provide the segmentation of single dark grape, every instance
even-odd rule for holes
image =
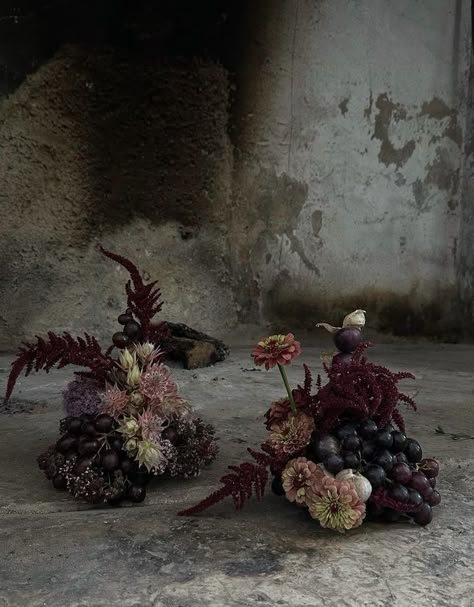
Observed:
[[[120,436],[116,436],[111,440],[109,440],[109,444],[111,449],[118,451],[122,450],[123,444],[123,440]]]
[[[409,461],[415,463],[421,461],[422,457],[422,449],[420,444],[414,439],[407,439],[407,444],[404,451]]]
[[[74,436],[64,435],[56,444],[56,448],[60,453],[65,454],[70,451],[72,451],[76,449],[78,441]]]
[[[405,454],[403,453],[398,453],[393,456],[394,463],[403,463],[408,465],[408,460]]]
[[[393,499],[400,502],[407,502],[409,499],[409,494],[408,490],[405,486],[401,484],[396,483],[391,485],[388,491],[388,495]]]
[[[350,436],[357,436],[357,424],[350,422],[346,422],[338,426],[334,431],[335,436],[341,441]]]
[[[392,434],[385,430],[379,430],[375,437],[375,442],[378,447],[382,449],[391,449],[393,443],[393,439]]]
[[[118,318],[118,323],[122,325],[126,325],[129,322],[133,320],[132,316],[125,313],[126,314],[120,314]]]
[[[392,422],[388,422],[382,429],[387,432],[391,433],[397,430],[396,429],[396,428]]]
[[[112,341],[115,346],[122,349],[126,347],[129,343],[129,339],[124,333],[120,332],[116,332],[112,337]]]
[[[311,443],[312,450],[314,454],[315,463],[319,463],[324,461],[329,454],[334,453],[338,453],[340,449],[339,441],[333,436],[329,434],[325,433],[317,433],[313,435]]]
[[[430,478],[429,480],[430,484],[433,489],[436,487],[437,482],[437,478]]]
[[[363,475],[368,479],[372,486],[374,490],[379,488],[383,486],[385,482],[386,478],[385,470],[381,467],[374,464],[369,464],[364,470]]]
[[[417,491],[416,490],[409,487],[408,490],[408,502],[416,507],[420,506],[423,502],[423,498],[421,494]]]
[[[354,453],[349,451],[343,453],[344,464],[344,468],[358,469],[360,465],[360,460],[358,456]]]
[[[395,463],[392,468],[390,472],[390,476],[395,482],[403,484],[407,484],[410,479],[411,479],[412,475],[412,471],[407,464],[401,463]]]
[[[117,452],[112,450],[108,450],[103,453],[101,460],[101,464],[106,471],[112,472],[120,466],[120,459]]]
[[[399,522],[401,517],[401,513],[397,511],[390,508],[386,508],[383,514],[383,520],[387,522],[393,522],[391,523]]]
[[[356,328],[342,328],[335,333],[333,338],[335,345],[338,350],[343,353],[353,353],[357,348],[360,344],[362,340],[362,334],[360,330]]]
[[[78,435],[81,431],[82,424],[82,420],[80,418],[76,417],[72,417],[68,419],[67,426],[66,426],[69,433],[71,434]]]
[[[96,417],[95,422],[95,428],[99,433],[103,433],[107,434],[112,430],[113,426],[113,418],[109,415],[105,414],[101,414]]]
[[[375,437],[378,430],[376,423],[372,420],[368,419],[360,423],[358,430],[358,434],[365,440],[369,440]]]
[[[85,469],[92,467],[93,463],[91,458],[87,456],[82,456],[76,463],[73,470],[75,474],[81,474],[87,470]]]
[[[403,452],[407,444],[407,438],[405,434],[399,431],[395,431],[391,433],[393,442],[391,449],[393,453]]]
[[[417,511],[413,514],[413,520],[418,524],[424,526],[428,524],[432,521],[433,515],[431,506],[425,502],[421,507],[421,509]]]
[[[375,443],[374,443],[370,441],[369,442],[363,443],[361,450],[361,455],[364,460],[369,461],[370,461],[375,457],[377,450]]]
[[[99,440],[90,438],[92,439],[81,442],[79,449],[79,455],[92,455],[96,454],[100,446]]]
[[[285,495],[285,491],[282,484],[281,480],[282,479],[278,477],[274,477],[272,481],[271,488],[273,493],[278,496],[282,496]]]
[[[418,466],[419,470],[423,471],[423,472],[427,478],[436,478],[439,474],[439,463],[435,460],[431,458],[425,458],[420,461]]]
[[[426,496],[430,495],[433,490],[429,481],[423,473],[415,471],[412,476],[408,484],[412,488],[418,491],[422,495],[425,500]]]
[[[361,443],[360,439],[357,435],[354,435],[350,436],[346,436],[343,440],[343,448],[348,451],[356,451],[360,449]]]
[[[94,423],[87,421],[86,421],[82,423],[81,431],[83,435],[89,435],[89,437],[95,437],[96,435],[96,431]]]
[[[162,433],[162,439],[170,441],[173,445],[177,444],[177,443],[179,439],[177,431],[174,428],[170,427],[166,427]]]
[[[378,453],[375,458],[371,462],[381,467],[386,471],[390,471],[393,465],[393,457],[387,449]]]
[[[146,495],[146,491],[145,487],[141,486],[131,486],[128,492],[128,497],[132,502],[139,503],[143,501],[145,499]]]
[[[67,488],[67,483],[66,479],[64,475],[59,473],[54,477],[52,482],[54,487],[59,490],[63,490]]]
[[[331,453],[325,458],[324,463],[324,467],[330,472],[335,475],[339,472],[344,469],[344,459],[339,454]]]
[[[129,338],[132,339],[136,337],[140,331],[140,326],[136,321],[132,320],[125,325],[125,326],[123,330],[124,334]]]
[[[441,501],[441,496],[439,492],[435,490],[433,490],[433,492],[428,497],[426,500],[429,505],[433,507],[439,505]]]

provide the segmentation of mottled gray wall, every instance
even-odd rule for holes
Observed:
[[[463,173],[466,150],[467,85],[471,55],[470,2],[448,0],[383,2],[342,0],[322,2],[294,1],[276,3],[258,2],[248,23],[248,39],[238,105],[238,157],[235,162],[234,189],[241,210],[235,216],[248,218],[238,254],[239,264],[246,269],[245,281],[263,319],[314,322],[317,318],[336,320],[347,308],[362,307],[369,311],[369,323],[377,329],[455,337],[460,327],[457,284]],[[464,202],[471,209],[472,196]]]
[[[53,329],[88,330],[105,337],[115,331],[114,318],[123,306],[123,272],[95,252],[97,241],[135,259],[149,275],[160,279],[166,304],[165,317],[224,335],[240,324],[308,326],[320,319],[335,321],[350,307],[366,307],[372,328],[403,334],[422,334],[454,339],[459,337],[465,316],[472,318],[472,162],[467,134],[470,57],[470,2],[446,0],[403,1],[297,0],[211,3],[201,10],[192,2],[137,2],[132,12],[125,2],[79,3],[70,15],[47,8],[38,15],[26,0],[18,23],[0,20],[0,63],[2,67],[0,113],[0,164],[2,219],[0,226],[0,348],[11,348],[23,337]]]

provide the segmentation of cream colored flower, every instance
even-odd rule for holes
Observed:
[[[127,349],[125,349],[120,352],[119,357],[120,366],[126,371],[132,368],[136,365],[136,356],[134,352],[133,354]]]
[[[133,387],[137,386],[140,380],[141,375],[141,371],[137,365],[135,365],[129,369],[127,373],[127,378],[126,383],[127,381],[128,386]]]

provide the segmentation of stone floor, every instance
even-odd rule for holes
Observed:
[[[56,438],[62,388],[71,376],[67,369],[20,380],[10,412],[0,415],[0,607],[98,607],[241,607],[278,605],[284,607],[319,606],[473,607],[474,603],[474,509],[474,440],[457,441],[435,434],[437,424],[454,433],[474,433],[474,346],[398,345],[382,345],[372,351],[371,358],[396,369],[411,369],[417,376],[416,382],[405,382],[405,390],[416,397],[420,412],[406,414],[410,434],[421,440],[425,453],[438,456],[443,468],[439,485],[443,500],[427,529],[407,524],[368,524],[344,536],[323,530],[285,500],[269,493],[261,502],[251,502],[237,515],[228,501],[194,518],[177,518],[174,513],[207,495],[214,488],[226,465],[244,460],[246,445],[257,446],[265,434],[261,416],[272,399],[282,394],[278,373],[254,369],[247,350],[237,348],[226,362],[197,372],[175,369],[181,390],[199,412],[216,425],[220,438],[221,456],[199,479],[183,482],[157,482],[143,505],[113,509],[88,509],[52,488],[36,467],[35,456]],[[319,348],[314,345],[304,350],[306,362],[319,371]],[[0,388],[5,388],[9,356],[0,357]],[[295,364],[289,371],[292,382],[301,380],[301,365]]]

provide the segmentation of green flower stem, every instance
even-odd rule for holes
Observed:
[[[285,370],[283,366],[277,363],[279,370],[287,392],[293,415],[297,415],[297,410],[295,402],[292,393]]]

